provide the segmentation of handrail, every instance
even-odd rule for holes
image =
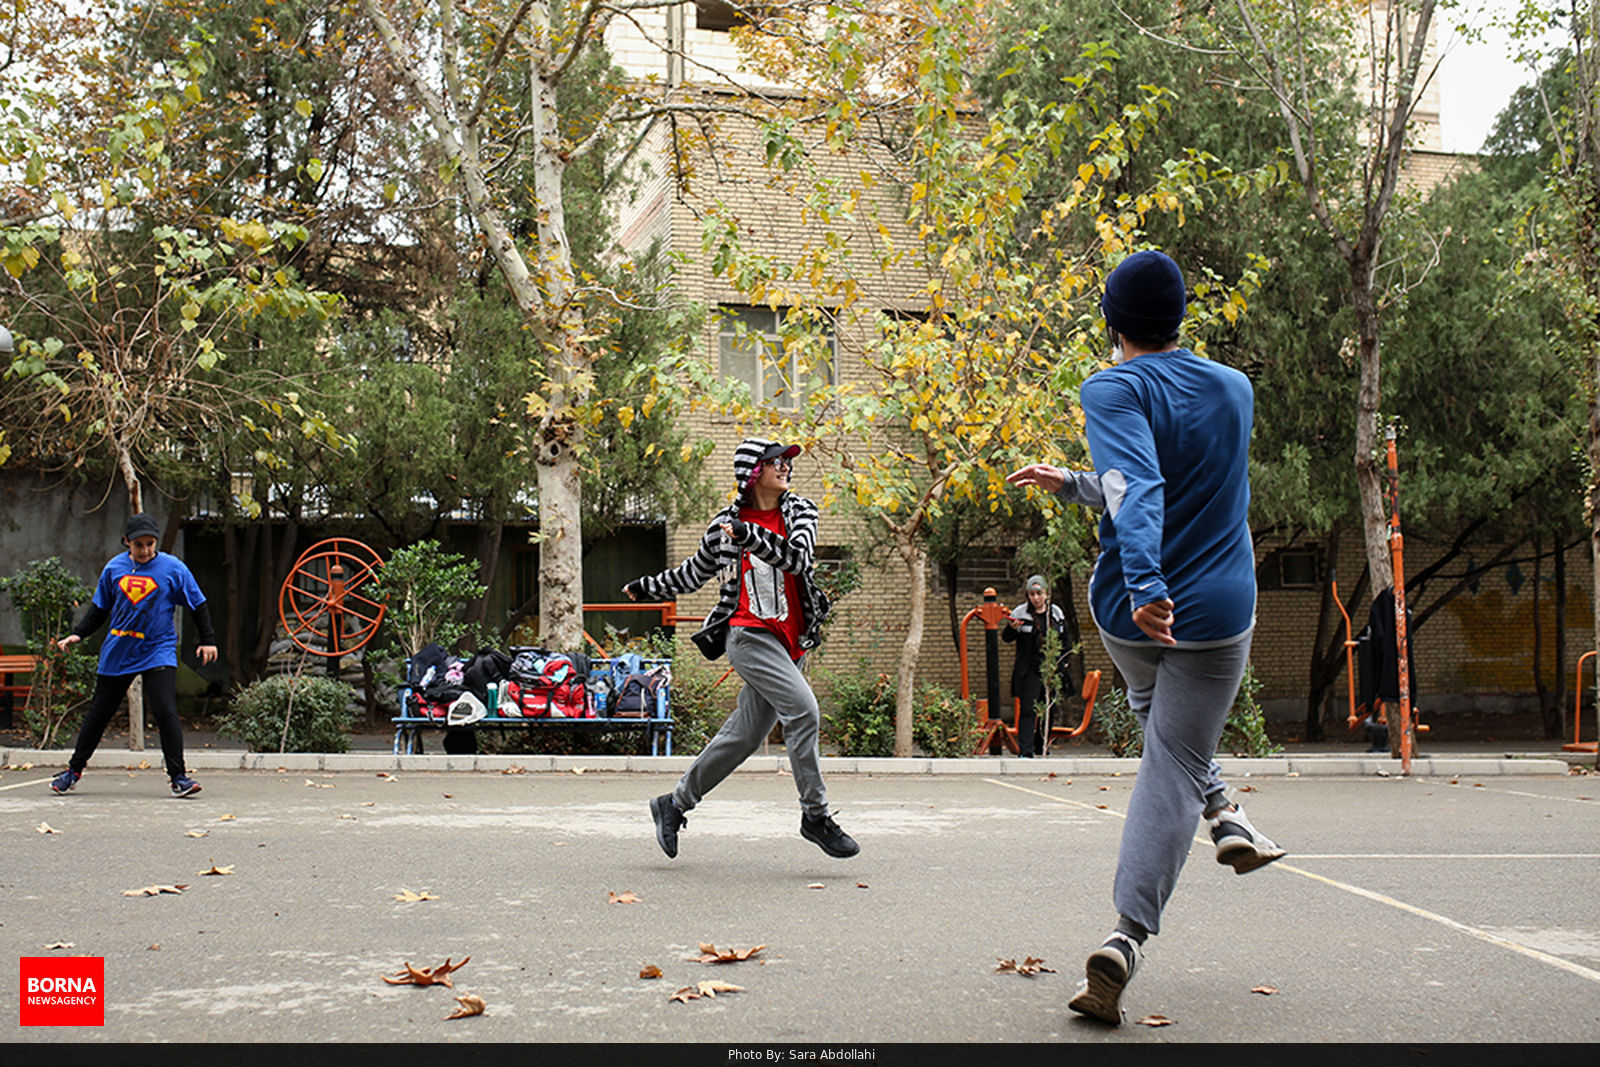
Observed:
[[[630,602],[606,603],[585,603],[583,607],[584,613],[599,612],[642,611],[659,613],[660,617],[659,626],[675,626],[681,622],[703,622],[703,616],[678,615],[676,601],[642,602]],[[584,638],[597,649],[602,657],[610,658],[610,654],[600,642],[584,630]]]
[[[1573,742],[1562,746],[1563,751],[1592,752],[1600,748],[1597,742],[1581,743],[1580,736],[1581,708],[1582,704],[1582,676],[1584,660],[1597,656],[1597,652],[1592,650],[1581,655],[1578,660],[1576,668],[1574,687]]]
[[[1353,629],[1350,617],[1343,605],[1338,593],[1337,579],[1330,575],[1331,592],[1334,602],[1344,619],[1346,630],[1345,649],[1349,710],[1347,725],[1349,729],[1355,729],[1359,722],[1356,712],[1353,656],[1353,650],[1358,645],[1352,638]]]

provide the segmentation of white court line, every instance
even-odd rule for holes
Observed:
[[[1589,860],[1600,859],[1600,853],[1328,853],[1320,854],[1296,853],[1296,858],[1302,860],[1363,859],[1482,860]]]
[[[0,786],[0,791],[4,791],[39,785],[47,784],[54,779],[46,778],[31,781],[15,783],[10,785]]]
[[[1270,869],[1295,874],[1434,922],[1471,937],[1516,953],[1600,984],[1600,972],[1487,932],[1441,915],[1382,894],[1307,871],[1279,861],[1270,865]],[[1106,813],[1125,820],[1127,815],[1102,806],[1086,804],[995,779],[983,779],[992,784],[1068,805]],[[1209,841],[1197,835],[1195,839],[1209,846]]]

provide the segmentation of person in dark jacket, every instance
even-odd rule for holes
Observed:
[[[829,601],[815,583],[813,569],[818,513],[815,503],[788,490],[793,462],[801,447],[752,437],[737,446],[733,463],[737,497],[710,522],[695,553],[675,568],[628,582],[622,589],[629,598],[660,600],[692,592],[715,578],[720,580],[720,599],[694,640],[712,659],[720,655],[723,642],[729,661],[744,683],[735,709],[670,793],[655,797],[650,806],[659,845],[668,857],[675,857],[686,813],[760,747],[776,723],[780,723],[802,809],[801,835],[838,859],[855,855],[860,847],[830,816],[819,761],[820,712],[815,695],[801,670],[804,657],[817,644]]]
[[[1061,606],[1050,601],[1048,587],[1043,576],[1035,574],[1025,582],[1026,601],[1013,610],[1000,634],[1002,640],[1017,645],[1011,680],[1012,693],[1018,702],[1017,737],[1019,756],[1029,759],[1042,751],[1049,727],[1047,704],[1044,725],[1039,728],[1036,706],[1044,691],[1043,664],[1048,634],[1054,632],[1064,643],[1066,634],[1066,618]]]
[[[198,656],[204,665],[217,659],[216,640],[205,597],[186,565],[175,556],[158,551],[159,525],[148,514],[135,514],[127,521],[123,541],[129,550],[112,558],[103,568],[92,601],[72,633],[56,642],[64,652],[109,622],[109,630],[100,650],[95,690],[81,726],[67,768],[53,779],[50,789],[58,795],[73,790],[135,677],[143,677],[145,702],[155,717],[173,795],[182,798],[198,793],[201,787],[186,773],[181,723],[176,709],[177,635],[174,618],[177,607],[189,608],[199,635]]]

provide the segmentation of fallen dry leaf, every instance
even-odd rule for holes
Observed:
[[[698,957],[691,957],[692,962],[707,963],[726,963],[737,962],[746,960],[762,951],[767,946],[763,944],[744,950],[731,949],[719,950],[711,943],[700,943],[699,948],[702,954]]]
[[[235,872],[232,864],[224,867],[218,867],[213,859],[210,861],[212,865],[209,869],[196,872],[201,876],[222,876],[231,875]]]
[[[61,832],[52,827],[47,822],[41,822],[35,830],[41,834],[57,834]]]
[[[333,788],[335,787],[333,783],[319,783],[311,779],[306,779],[304,784],[308,787],[317,788]]]
[[[870,888],[868,884],[863,882],[859,882],[855,884],[857,888],[864,889]]]
[[[366,807],[375,807],[375,802],[362,802],[359,806]]]
[[[154,896],[167,893],[174,894],[180,894],[190,886],[186,884],[174,884],[172,885],[152,885],[133,890],[124,891],[123,896]]]
[[[218,821],[236,821],[236,816],[231,813],[226,813],[218,816]]]
[[[376,776],[379,779],[385,781],[397,781],[398,777],[387,772],[378,772]]]
[[[629,904],[642,902],[642,900],[631,891],[626,891],[619,895],[613,891],[608,891],[608,903],[620,903]]]
[[[59,941],[48,944],[43,947],[47,950],[64,949],[70,949],[74,947],[74,943],[70,942]]]
[[[1153,1027],[1162,1027],[1176,1024],[1175,1021],[1158,1014],[1150,1014],[1138,1020],[1138,1024]]]
[[[1256,790],[1254,786],[1248,785],[1242,785],[1235,787],[1237,792],[1255,792]]]
[[[341,813],[339,816],[340,819],[345,820],[353,820],[356,818],[354,815],[347,813]]]
[[[186,836],[193,838],[202,838],[208,836],[208,831],[204,830],[191,830],[186,832]]]
[[[1251,989],[1250,992],[1255,994],[1270,995],[1276,994],[1280,991],[1272,986],[1260,985]]]
[[[443,964],[430,968],[415,968],[408,961],[403,964],[403,970],[396,972],[394,976],[383,975],[383,980],[390,984],[409,984],[419,986],[442,985],[448,988],[454,988],[449,975],[465,966],[472,957],[467,956],[459,963],[452,964],[451,959],[447,958]]]
[[[162,946],[158,943],[153,943],[147,946],[147,951],[160,951]]]
[[[1108,806],[1104,804],[1099,804],[1095,806],[1099,810],[1108,810]]]
[[[685,987],[679,990],[671,997],[669,1001],[687,1002],[691,1000],[704,998],[713,999],[720,993],[744,992],[742,987],[719,981],[712,980],[701,982],[694,986]]]
[[[807,889],[820,890],[825,888],[825,884],[818,882],[816,883],[811,883],[806,886]]]
[[[440,795],[445,799],[453,799],[453,794],[445,793]]]
[[[505,768],[500,772],[504,775],[515,775],[527,773],[525,768],[519,765],[512,765]]]
[[[1015,973],[1030,977],[1039,973],[1058,973],[1052,968],[1045,967],[1043,958],[1025,957],[1023,962],[1019,964],[1013,959],[1001,959],[995,970],[999,973]]]
[[[141,760],[137,765],[137,770],[147,770],[151,768],[151,765],[148,760]]]
[[[661,978],[663,974],[659,967],[653,964],[647,964],[640,969],[639,976],[642,979],[656,979]]]
[[[394,895],[393,899],[399,902],[407,902],[405,903],[439,899],[437,896],[425,891],[418,893],[412,891],[408,889],[404,889],[398,894]]]
[[[465,994],[455,998],[460,1006],[454,1013],[445,1017],[446,1021],[474,1016],[483,1014],[486,1008],[486,1002],[480,997],[473,994]]]

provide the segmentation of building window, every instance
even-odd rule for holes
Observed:
[[[719,364],[721,377],[744,383],[750,391],[752,403],[789,411],[797,410],[808,378],[818,374],[829,384],[834,380],[833,365],[836,358],[836,342],[833,330],[829,329],[824,340],[825,350],[814,366],[803,365],[800,353],[805,346],[793,345],[786,347],[779,332],[784,311],[764,308],[725,306],[720,309],[719,344]]]
[[[1321,554],[1317,548],[1282,548],[1268,554],[1258,566],[1257,573],[1258,588],[1265,590],[1274,589],[1316,589],[1321,587]]]
[[[749,25],[753,22],[747,9],[724,0],[696,0],[696,29],[725,32],[739,25]]]

